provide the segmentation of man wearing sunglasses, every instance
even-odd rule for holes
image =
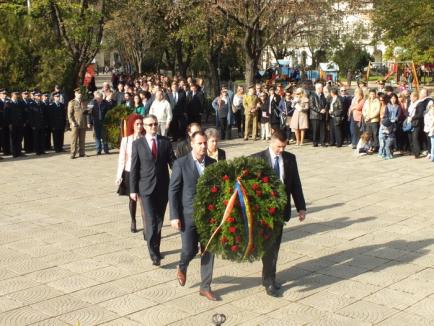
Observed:
[[[130,198],[136,201],[139,194],[144,211],[143,223],[144,227],[144,235],[153,265],[159,266],[160,262],[163,257],[160,251],[162,225],[168,200],[169,174],[168,166],[172,167],[175,157],[171,144],[168,138],[157,135],[158,125],[157,117],[153,115],[148,115],[144,120],[145,137],[140,138],[134,141],[132,147],[130,178]]]

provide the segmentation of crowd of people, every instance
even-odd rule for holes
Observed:
[[[215,125],[219,132],[222,140],[240,136],[245,140],[269,140],[273,131],[282,130],[296,146],[304,145],[307,138],[311,139],[313,146],[333,146],[340,147],[346,144],[358,151],[360,155],[377,153],[382,158],[389,159],[399,154],[411,154],[417,158],[424,156],[434,160],[432,153],[433,129],[433,102],[426,89],[416,90],[401,86],[395,89],[380,82],[377,89],[369,89],[363,82],[351,96],[345,86],[338,87],[318,82],[313,85],[306,83],[284,87],[280,84],[275,85],[257,84],[248,87],[238,86],[235,92],[223,84],[220,94],[210,102],[215,114]],[[12,92],[9,99],[5,90],[0,90],[0,146],[3,154],[15,157],[34,152],[39,156],[52,149],[57,152],[63,151],[63,134],[65,130],[72,130],[71,158],[85,156],[85,131],[93,127],[97,155],[110,152],[104,125],[106,113],[117,105],[126,105],[134,113],[144,116],[151,114],[158,118],[158,133],[175,141],[185,140],[188,124],[195,122],[201,125],[203,114],[209,112],[203,81],[190,78],[172,78],[162,75],[151,75],[134,78],[128,75],[120,75],[109,83],[104,83],[101,89],[90,94],[91,100],[85,102],[80,89],[75,89],[75,98],[67,102],[57,85],[51,94],[37,91]]]

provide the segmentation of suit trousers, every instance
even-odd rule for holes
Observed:
[[[59,152],[63,150],[64,138],[64,129],[53,129],[53,144],[55,152]]]
[[[251,114],[246,114],[245,117],[245,130],[244,137],[247,138],[249,137],[249,132],[252,131],[252,133],[251,134],[253,139],[256,138],[257,134],[257,114],[255,113]]]
[[[10,130],[10,145],[12,153],[13,156],[16,157],[21,155],[23,136],[23,127],[21,126],[12,126]]]
[[[191,260],[195,257],[198,252],[198,248],[199,238],[197,231],[192,218],[184,219],[184,223],[181,232],[182,249],[181,250],[181,257],[179,265],[179,269],[185,273],[189,264]],[[214,254],[207,251],[201,257],[201,282],[200,289],[202,290],[209,291],[212,280],[213,269],[214,261]]]
[[[330,145],[336,145],[337,147],[341,147],[343,142],[342,135],[342,125],[340,124],[336,124],[335,119],[336,118],[332,118],[329,120],[330,136]]]
[[[313,119],[310,120],[312,131],[312,141],[315,146],[319,143],[322,145],[325,145],[326,124],[325,120]]]
[[[146,238],[148,250],[150,255],[151,259],[157,259],[160,255],[161,233],[165,212],[168,200],[167,195],[167,189],[165,192],[158,189],[157,186],[151,195],[141,195],[141,203],[143,208],[144,214],[142,217],[143,221],[144,229],[144,237]],[[164,192],[166,195],[164,197]]]
[[[71,155],[75,156],[78,152],[80,156],[84,156],[85,154],[85,144],[86,128],[83,128],[73,127],[71,131],[72,131],[71,140]]]
[[[379,123],[377,122],[369,122],[365,125],[367,125],[367,131],[369,135],[369,137],[372,141],[372,147],[374,147],[376,149],[380,148],[379,147],[378,130],[379,132]]]
[[[22,136],[24,140],[24,149],[26,153],[30,153],[34,151],[34,146],[33,131],[31,127],[31,126],[28,125],[24,126],[22,133],[24,134]]]
[[[33,139],[34,143],[33,147],[36,154],[39,155],[43,153],[44,153],[45,145],[46,145],[44,137],[45,134],[43,129],[41,128],[33,128]]]
[[[3,124],[3,128],[0,132],[2,133],[2,139],[1,148],[3,152],[4,155],[9,155],[11,154],[11,150],[10,135],[9,127],[6,123],[4,126]]]
[[[263,267],[262,272],[262,285],[267,286],[273,284],[276,278],[276,268],[278,256],[279,251],[282,237],[283,228],[283,224],[281,225],[276,225],[277,233],[275,240],[271,246],[266,250],[262,258]]]

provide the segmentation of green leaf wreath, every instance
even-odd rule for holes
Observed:
[[[284,224],[282,212],[286,205],[287,200],[284,187],[268,164],[261,159],[253,157],[240,157],[230,161],[220,161],[207,167],[204,173],[198,180],[197,189],[194,205],[194,217],[201,244],[209,251],[226,259],[239,262],[247,260],[252,261],[259,259],[263,256],[265,250],[274,240],[276,236],[276,226]]]
[[[105,117],[104,126],[104,130],[107,134],[108,141],[112,148],[120,148],[120,143],[122,136],[122,121],[128,117],[128,115],[132,113],[131,109],[124,105],[117,105],[108,111]]]

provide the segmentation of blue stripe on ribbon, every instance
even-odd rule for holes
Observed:
[[[235,186],[235,191],[237,192],[241,208],[242,214],[244,221],[244,227],[245,239],[248,239],[249,237],[248,222],[247,218],[246,207],[243,194],[241,190],[240,184],[237,180]]]

